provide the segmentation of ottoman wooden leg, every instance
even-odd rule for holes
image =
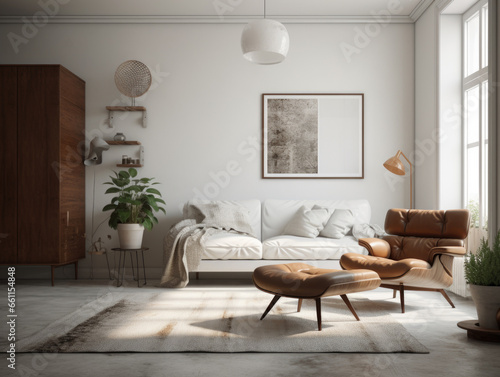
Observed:
[[[357,320],[357,321],[361,321],[360,320],[357,314],[351,304],[349,300],[345,294],[344,295],[340,295],[344,302],[350,310],[351,312]]]
[[[315,299],[316,303],[317,321],[318,323],[318,331],[320,331],[322,330],[322,326],[321,309],[321,298],[317,298]]]
[[[400,284],[400,300],[402,313],[405,313],[405,304],[404,289],[404,285],[402,284]]]
[[[271,302],[268,306],[263,314],[260,319],[261,320],[263,320],[268,313],[280,298],[282,296],[276,295],[275,295]]]
[[[300,312],[301,310],[302,303],[303,299],[299,298],[301,299],[298,299],[298,303],[297,312]]]

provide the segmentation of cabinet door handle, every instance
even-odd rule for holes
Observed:
[[[66,216],[66,224],[69,228],[69,211],[67,211]]]

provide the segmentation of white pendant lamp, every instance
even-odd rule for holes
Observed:
[[[266,4],[264,0],[264,19],[254,21],[246,25],[243,31],[241,39],[241,46],[244,57],[251,62],[257,64],[276,64],[282,62],[285,58],[288,52],[289,46],[289,36],[287,30],[284,25],[279,22],[274,20],[266,19]]]

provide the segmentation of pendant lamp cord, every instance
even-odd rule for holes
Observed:
[[[264,19],[266,19],[266,0],[264,0]]]

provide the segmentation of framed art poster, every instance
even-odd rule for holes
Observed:
[[[263,155],[262,178],[319,178],[364,179],[364,94],[262,94],[263,128]]]

